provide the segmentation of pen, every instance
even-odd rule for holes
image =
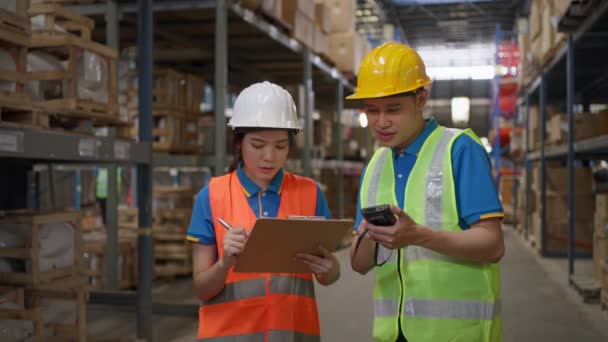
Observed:
[[[219,218],[217,218],[220,223],[228,230],[232,230],[234,228],[224,220],[218,217]]]

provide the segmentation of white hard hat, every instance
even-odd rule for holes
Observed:
[[[234,129],[241,128],[273,128],[294,130],[299,131],[301,128],[298,120],[296,108],[293,100],[290,94],[283,88],[275,84],[265,81],[265,82],[253,84],[242,91],[238,96],[234,104],[232,117],[228,124]]]

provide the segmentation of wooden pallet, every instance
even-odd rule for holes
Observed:
[[[202,77],[192,74],[182,73],[171,69],[155,68],[153,78],[153,111],[171,112],[186,116],[197,116],[201,114],[201,110],[200,106],[204,99],[204,90],[205,82]],[[138,72],[134,70],[129,72],[127,79],[127,85],[124,91],[126,102],[126,106],[131,116],[139,111],[137,102],[138,94]]]
[[[16,2],[16,11],[12,12],[5,9],[0,9],[0,42],[6,42],[20,46],[28,46],[30,42],[31,26],[27,11],[29,4],[29,0],[20,0]]]
[[[12,65],[8,67],[4,65],[0,65],[0,81],[4,82],[8,82],[14,85],[14,91],[0,91],[0,111],[5,108],[9,107],[14,108],[18,108],[33,107],[30,98],[27,92],[26,86],[28,81],[27,68],[27,48],[23,46],[8,43],[0,41],[0,52],[9,54],[12,60]]]
[[[25,271],[5,272],[0,274],[0,284],[13,284],[20,285],[39,286],[59,278],[79,275],[82,270],[81,264],[82,246],[82,240],[81,231],[79,227],[80,213],[76,212],[51,212],[45,213],[30,211],[16,211],[0,216],[0,230],[5,225],[22,225],[24,230],[28,232],[27,236],[28,240],[25,247],[17,248],[0,248],[0,257],[17,259],[25,261],[27,266]],[[40,230],[45,224],[56,223],[64,223],[67,222],[74,228],[74,239],[73,243],[74,253],[74,260],[72,265],[44,271],[40,269],[40,238],[39,234]]]
[[[75,35],[89,41],[91,40],[91,32],[95,25],[93,20],[87,17],[79,15],[57,4],[39,4],[33,3],[28,10],[29,17],[36,17],[40,16],[44,18],[44,29],[33,28],[33,33],[43,33],[60,36],[67,35]]]
[[[84,247],[85,255],[85,259],[87,266],[84,272],[88,278],[88,289],[104,289],[107,287],[105,273],[105,252],[106,246],[105,241],[91,241],[85,243]],[[118,289],[128,289],[136,287],[137,283],[137,244],[136,240],[119,239],[119,255],[122,259],[122,268],[119,277]]]
[[[569,278],[570,285],[574,287],[582,298],[584,303],[600,303],[601,283],[592,276],[581,276],[571,275]]]
[[[138,208],[118,208],[118,224],[120,228],[136,229],[139,227],[138,214]]]
[[[14,309],[0,309],[0,319],[21,320],[31,321],[34,327],[32,341],[72,341],[77,342],[86,341],[87,337],[86,307],[88,299],[88,293],[85,287],[85,279],[81,277],[62,278],[55,282],[36,288],[24,287],[2,287],[5,299],[16,304],[20,308]],[[54,309],[49,302],[57,300],[73,301],[75,308],[75,318],[74,322],[64,323],[46,321],[44,311]]]
[[[62,35],[46,32],[34,32],[32,36],[31,51],[41,50],[53,56],[66,65],[66,69],[59,71],[44,71],[28,72],[28,79],[32,81],[60,81],[65,83],[63,98],[42,101],[38,104],[51,113],[55,113],[67,116],[105,120],[112,124],[120,124],[118,113],[118,99],[116,71],[117,67],[117,50],[76,36],[66,34]],[[78,74],[79,64],[86,53],[91,53],[100,57],[107,67],[107,80],[104,86],[107,93],[107,101],[103,102],[95,100],[83,98],[78,94]]]

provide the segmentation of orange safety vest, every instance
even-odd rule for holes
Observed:
[[[215,297],[201,304],[199,311],[198,341],[222,341],[239,342],[320,341],[320,328],[312,278],[312,274],[272,273],[236,273],[230,270],[223,290]],[[209,185],[209,196],[213,218],[222,218],[235,227],[243,227],[249,232],[254,224],[256,217],[247,200],[236,172],[212,179]],[[290,215],[315,215],[316,209],[317,187],[313,180],[285,172],[283,181],[281,199],[277,218],[285,218]],[[214,223],[218,255],[223,256],[223,239],[227,230],[220,225]]]

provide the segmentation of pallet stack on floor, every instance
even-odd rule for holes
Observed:
[[[67,341],[86,341],[86,306],[88,295],[82,260],[82,234],[80,226],[81,214],[73,211],[53,212],[39,212],[22,210],[3,214],[0,218],[0,253],[0,312],[0,340]]]
[[[26,1],[15,1],[17,13],[13,13],[5,9],[0,9],[0,56],[2,67],[0,74],[0,124],[5,125],[53,129],[93,135],[98,127],[116,127],[118,136],[125,137],[129,124],[118,117],[117,68],[117,54],[115,50],[91,40],[91,32],[95,27],[92,19],[76,14],[57,4],[35,1],[30,4]]]
[[[82,224],[84,235],[84,259],[89,288],[98,290],[107,288],[105,268],[105,259],[107,240],[106,230],[99,212],[96,208],[83,210],[83,217]],[[134,226],[129,222],[132,218],[128,209],[128,215],[124,213],[123,209],[119,209],[118,228],[118,250],[119,254],[118,265],[118,289],[130,289],[136,287],[137,281],[137,220]]]
[[[567,252],[568,234],[568,169],[560,164],[547,163],[545,208],[546,212],[546,243],[545,250],[552,252]],[[575,203],[575,250],[588,253],[592,251],[594,223],[595,199],[592,189],[593,179],[589,168],[575,168],[575,175],[576,188],[574,197]],[[541,221],[540,212],[541,208],[540,167],[538,166],[532,169],[532,178],[531,187],[535,193],[535,211],[531,216],[532,235],[536,249],[541,250]]]
[[[192,244],[185,239],[194,203],[194,191],[191,187],[179,186],[154,186],[153,218],[154,217],[152,232],[153,236],[153,247],[154,263],[153,274],[155,278],[171,279],[177,276],[188,275],[192,273]]]
[[[608,194],[604,193],[596,194],[596,208],[594,220],[595,227],[594,232],[594,243],[593,258],[595,275],[601,285],[601,307],[607,317],[608,317]]]
[[[203,78],[192,74],[182,73],[172,69],[155,68],[153,80],[153,127],[154,151],[184,154],[197,154],[201,151],[202,143],[199,131],[199,122],[202,117],[201,105],[203,101],[205,83]],[[120,104],[130,120],[136,122],[139,114],[138,97],[138,71],[129,71],[121,82],[121,89]],[[135,138],[139,135],[136,126],[132,129],[131,136]]]

